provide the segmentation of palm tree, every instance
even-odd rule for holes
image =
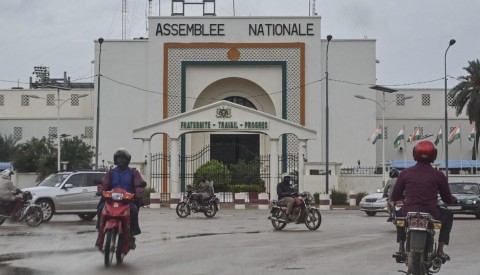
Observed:
[[[460,77],[461,82],[454,87],[448,94],[453,98],[453,105],[456,109],[456,115],[459,116],[466,105],[466,113],[468,116],[470,123],[475,122],[476,136],[473,146],[472,155],[472,161],[477,159],[480,128],[480,61],[478,60],[469,61],[469,66],[464,68],[467,71],[469,75]]]
[[[11,159],[15,151],[18,147],[17,143],[18,139],[14,138],[12,135],[6,136],[5,134],[3,138],[0,134],[0,161],[4,161],[7,162],[11,161]]]

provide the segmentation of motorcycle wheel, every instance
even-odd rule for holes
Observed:
[[[423,253],[421,252],[410,252],[408,256],[408,269],[407,274],[414,275],[422,275],[427,274],[424,272],[424,268]]]
[[[43,199],[36,202],[36,204],[42,209],[43,215],[43,222],[47,222],[50,221],[53,216],[53,206],[51,202],[47,200]]]
[[[205,207],[207,207],[207,211],[205,212],[204,213],[205,216],[209,218],[211,218],[215,216],[217,211],[214,205],[210,204],[207,204],[209,205]]]
[[[35,227],[39,225],[43,222],[43,213],[40,207],[36,206],[31,206],[27,211],[27,212],[24,219],[28,226]]]
[[[126,235],[123,234],[119,235],[118,240],[116,255],[116,259],[119,264],[123,262],[123,259],[125,255],[122,250],[123,250],[124,238],[124,236]]]
[[[116,243],[118,232],[117,234],[117,229],[111,229],[106,232],[106,240],[104,250],[104,263],[105,267],[107,267],[111,266],[116,249]]]
[[[176,208],[176,212],[178,216],[182,218],[186,218],[190,213],[190,211],[188,206],[185,202],[180,202],[177,206]]]
[[[5,219],[0,219],[0,225],[2,225],[4,223]]]
[[[273,214],[272,212],[272,217],[274,218],[276,218],[271,220],[272,226],[273,226],[275,230],[281,230],[285,227],[287,223],[276,220],[277,219],[282,217],[281,212],[277,210]],[[283,217],[286,218],[288,217]]]
[[[320,227],[322,219],[321,216],[320,211],[317,209],[310,209],[309,213],[307,213],[307,216],[305,220],[305,224],[308,229],[313,231],[318,229]]]

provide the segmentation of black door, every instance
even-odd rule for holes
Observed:
[[[259,144],[260,134],[247,134],[243,135],[227,134],[213,134],[210,136],[211,148],[211,153],[210,158],[223,162],[225,164],[232,164],[237,163],[239,159],[243,159],[246,161],[250,161],[254,159],[258,156],[260,151]]]

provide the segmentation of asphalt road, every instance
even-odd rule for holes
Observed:
[[[0,274],[190,274],[194,275],[207,274],[391,274],[398,274],[399,269],[406,270],[405,265],[395,263],[391,256],[396,249],[394,225],[386,222],[386,214],[370,217],[357,210],[331,210],[322,212],[322,224],[317,231],[310,231],[303,225],[289,224],[283,231],[274,231],[268,218],[268,211],[251,209],[245,210],[221,209],[213,219],[207,219],[201,214],[195,214],[185,219],[177,217],[174,210],[143,208],[139,214],[143,233],[137,237],[137,249],[126,256],[123,264],[104,269],[103,256],[94,246],[96,236],[95,221],[85,222],[72,215],[56,216],[48,223],[32,228],[20,223],[5,222],[0,228]],[[452,260],[442,267],[440,274],[480,274],[478,250],[480,246],[478,234],[480,222],[471,216],[455,216],[451,245],[445,248]]]

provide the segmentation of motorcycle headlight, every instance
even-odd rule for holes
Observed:
[[[475,199],[467,199],[465,203],[470,205],[471,204],[476,204],[479,202]]]
[[[122,200],[123,198],[123,193],[112,193],[112,199],[115,200]]]

